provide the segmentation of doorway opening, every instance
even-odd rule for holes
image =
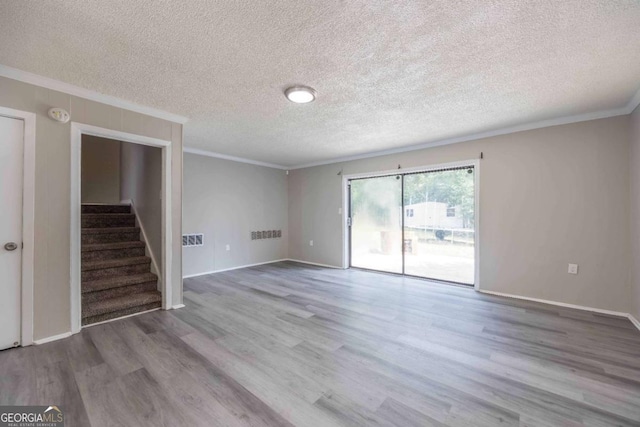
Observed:
[[[81,327],[160,308],[171,309],[171,231],[170,210],[171,172],[171,142],[72,122],[71,237],[71,333],[79,332]]]
[[[160,148],[120,141],[89,135],[82,135],[81,192],[81,234],[82,246],[81,250],[82,326],[160,308],[162,299],[160,286],[162,260],[157,257],[161,250],[162,231],[161,224],[161,185],[162,153]]]
[[[458,164],[371,175],[346,177],[348,266],[352,267],[411,276],[477,287],[478,269],[478,238],[477,234],[478,218],[478,166],[475,161]]]

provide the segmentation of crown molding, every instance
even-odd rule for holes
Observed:
[[[222,159],[237,162],[272,168],[277,169],[283,170],[287,170],[291,169],[290,167],[264,162],[249,159],[240,157],[232,156],[210,151],[199,149],[184,147],[182,152],[186,153],[210,157]]]
[[[229,160],[285,170],[293,170],[358,160],[414,151],[430,148],[475,140],[525,131],[555,126],[626,115],[632,113],[640,104],[640,90],[638,90],[625,107],[551,119],[483,132],[463,136],[444,139],[426,143],[350,156],[340,157],[327,160],[290,166],[286,166],[262,162],[249,159],[231,156],[199,149],[184,148],[184,152]]]
[[[640,88],[630,100],[626,108],[627,108],[629,114],[631,114],[640,104]]]
[[[82,98],[112,106],[136,112],[176,123],[185,124],[189,119],[183,116],[157,109],[137,104],[126,100],[87,89],[57,80],[17,69],[0,64],[0,76],[42,87],[52,90],[65,93]]]
[[[183,152],[283,170],[291,170],[338,163],[419,150],[513,133],[560,125],[575,123],[630,114],[640,105],[640,88],[624,107],[601,111],[540,121],[495,130],[439,140],[426,143],[350,156],[340,157],[327,160],[290,166],[286,166],[275,164],[198,149],[185,147]],[[161,110],[144,106],[119,98],[76,86],[68,83],[10,67],[0,64],[0,76],[80,97],[105,104],[173,122],[183,124],[187,122],[189,118]]]
[[[621,108],[601,111],[551,119],[535,122],[484,132],[457,137],[449,138],[426,143],[356,155],[330,159],[330,160],[309,163],[288,167],[292,170],[345,162],[400,153],[408,152],[469,141],[536,129],[600,119],[626,115],[633,111],[632,104],[640,102],[640,95],[636,94],[632,100],[627,106]]]

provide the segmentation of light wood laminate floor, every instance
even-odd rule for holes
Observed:
[[[83,329],[82,333],[49,344],[0,352],[0,405],[16,404],[61,405],[66,415],[66,426],[543,426],[640,426],[640,332],[626,319],[480,294],[470,289],[357,270],[335,270],[290,263],[279,263],[185,280],[185,309],[158,311]]]

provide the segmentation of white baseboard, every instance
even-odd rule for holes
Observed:
[[[498,292],[482,290],[478,289],[477,291],[482,293],[509,298],[517,299],[536,302],[585,311],[613,316],[627,318],[640,332],[640,322],[632,314],[628,313],[583,306],[549,300],[527,297],[516,295]]]
[[[224,269],[215,270],[204,272],[183,276],[183,279],[191,278],[196,277],[212,274],[240,269],[257,266],[280,262],[287,261],[289,259],[277,259],[279,260],[274,260],[263,262],[233,267],[228,268]]]
[[[483,290],[478,290],[479,292],[487,294],[505,297],[510,298],[530,301],[548,304],[558,306],[586,311],[597,313],[610,315],[620,317],[629,317],[629,313],[608,310],[591,307],[559,302],[555,301],[528,297],[498,292]]]
[[[329,268],[334,269],[345,269],[342,267],[336,266],[318,263],[306,261],[295,259],[287,259],[284,261],[289,261],[299,263],[317,266]]]
[[[159,310],[159,307],[154,309],[148,310],[124,316],[95,323],[88,325],[82,326],[82,328],[86,328],[107,323],[138,315],[155,311]],[[62,339],[67,338],[74,334],[67,332],[62,334],[56,335],[33,341],[33,344],[39,345]],[[181,308],[186,306],[184,304],[180,304],[172,307],[172,309],[176,309]]]
[[[183,280],[184,279],[202,276],[212,274],[240,269],[257,266],[275,263],[288,261],[306,264],[329,268],[336,269],[343,269],[340,267],[329,265],[299,260],[286,258],[288,259],[281,259],[252,264],[244,265],[223,269],[215,270],[204,272],[183,276]]]
[[[559,302],[555,301],[528,297],[499,292],[477,289],[478,292],[486,294],[541,303],[591,312],[619,317],[628,318],[637,329],[640,330],[640,322],[635,317],[628,313],[602,309],[591,307]],[[253,264],[234,267],[226,269],[217,270],[184,276],[183,279],[217,273],[219,272],[235,270],[255,266],[287,261],[335,269],[344,269],[341,267],[294,259],[281,259]],[[184,305],[179,305],[172,308],[179,308],[184,307]]]
[[[176,309],[184,308],[186,306],[183,304],[176,304],[178,305],[173,305],[171,309],[175,310]]]
[[[39,345],[51,342],[70,337],[73,334],[70,332],[65,332],[65,333],[52,336],[36,340],[35,339],[32,344]]]
[[[155,308],[148,310],[134,313],[127,315],[115,318],[82,326],[83,329],[111,322],[116,321],[135,316],[151,312],[160,310],[160,308]]]

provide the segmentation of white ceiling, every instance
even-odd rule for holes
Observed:
[[[282,165],[290,166],[418,144],[554,118],[625,107],[640,86],[640,0],[437,1],[295,0],[157,2],[151,0],[105,1],[69,0],[52,2],[0,1],[0,63],[141,104],[189,117],[184,130],[185,146]],[[316,102],[297,106],[284,99],[283,89],[295,83],[313,86],[319,93]]]

